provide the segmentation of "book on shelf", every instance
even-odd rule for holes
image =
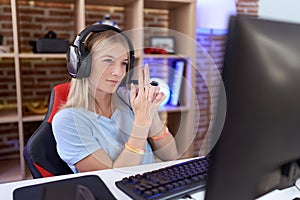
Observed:
[[[179,104],[179,99],[182,82],[183,77],[184,73],[184,69],[186,65],[186,60],[184,59],[176,59],[172,62],[169,78],[170,76],[169,83],[171,92],[170,99],[168,103],[169,105],[176,106]]]

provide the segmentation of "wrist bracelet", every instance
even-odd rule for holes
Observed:
[[[129,145],[127,141],[125,144],[125,148],[132,152],[139,154],[145,154],[145,150],[139,149],[136,148]]]
[[[168,135],[169,131],[167,127],[165,127],[166,129],[163,133],[157,136],[152,136],[151,138],[154,140],[160,140],[164,138]]]

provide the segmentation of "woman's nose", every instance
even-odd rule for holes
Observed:
[[[123,72],[123,70],[122,63],[117,62],[113,67],[112,71],[112,75],[119,76],[121,76]]]

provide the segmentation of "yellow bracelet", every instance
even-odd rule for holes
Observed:
[[[166,130],[161,134],[157,136],[152,136],[151,138],[154,140],[160,140],[164,138],[168,135],[169,131],[167,127],[166,126]]]
[[[145,150],[135,148],[129,145],[127,141],[125,144],[125,149],[126,147],[129,151],[139,154],[145,154]]]

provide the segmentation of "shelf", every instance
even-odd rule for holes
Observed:
[[[100,5],[104,6],[123,7],[127,5],[131,4],[138,1],[136,0],[104,0],[100,1],[96,0],[86,0],[85,3],[85,4]]]
[[[23,122],[29,122],[40,121],[44,120],[45,116],[46,115],[32,115],[30,116],[24,116],[23,118]]]
[[[50,3],[48,2],[57,3],[75,3],[75,0],[64,0],[63,2],[60,0],[32,0],[34,3],[34,1],[39,2],[45,2]],[[25,1],[23,0],[17,0],[17,2],[20,1]],[[30,2],[30,0],[27,1]]]
[[[22,53],[18,55],[21,58],[66,58],[66,54],[64,53],[52,53],[54,54],[48,53],[35,53],[37,54],[31,53]],[[0,53],[0,58],[14,58],[15,56],[15,54],[13,53]]]
[[[172,9],[179,8],[185,4],[196,3],[196,0],[145,0],[145,8],[154,9]]]
[[[18,122],[19,118],[18,117],[17,111],[0,111],[0,123],[13,123]]]
[[[95,0],[85,0],[85,4],[103,5],[104,6],[124,6],[129,4],[133,2],[135,2],[138,0],[101,0],[103,1]],[[78,2],[78,0],[63,0],[65,1],[57,0],[35,0],[38,2],[45,2],[50,3],[48,2],[57,3],[69,3],[74,4]],[[22,0],[17,0],[20,1]]]
[[[12,58],[16,55],[14,53],[0,53],[0,58]]]
[[[31,53],[22,53],[18,55],[20,56],[18,57],[23,58],[66,58],[66,54],[64,53],[57,53],[53,54],[47,53],[41,53],[37,54]]]

